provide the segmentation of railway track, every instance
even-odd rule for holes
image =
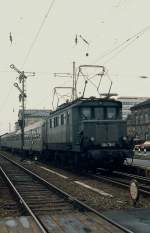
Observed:
[[[113,174],[120,177],[128,178],[135,179],[140,182],[147,184],[149,184],[150,186],[150,178],[142,176],[139,176],[134,174],[117,171],[114,171]]]
[[[47,227],[43,222],[40,217],[40,216],[49,214],[50,215],[58,214],[61,215],[76,213],[78,215],[87,213],[91,213],[105,220],[120,230],[116,232],[122,232],[131,233],[130,230],[120,225],[112,220],[101,214],[87,205],[61,190],[52,184],[48,182],[34,173],[13,161],[7,158],[7,157],[0,153],[0,170],[3,176],[11,188],[12,192],[16,195],[16,197],[21,205],[26,211],[33,219],[36,223],[40,231],[41,232],[46,233],[50,232]]]
[[[144,177],[128,173],[121,172],[115,171],[114,170],[114,175],[121,178],[125,178],[130,180],[134,179],[138,181],[140,189],[147,191],[148,196],[150,193],[150,178],[146,177]]]
[[[97,174],[88,174],[88,176],[97,180],[111,183],[124,188],[129,188],[130,186],[131,180],[135,179],[136,180],[138,181],[139,185],[139,189],[140,193],[147,195],[150,195],[150,178],[146,178],[144,177],[131,174],[115,171],[110,175],[112,176],[108,175],[107,176],[102,174],[103,173]]]
[[[12,215],[10,216],[14,216],[16,217],[22,214],[24,214],[21,209],[20,207],[19,209],[19,205],[16,200],[12,197],[8,187],[6,183],[2,177],[0,175],[0,217],[7,217],[9,213],[10,214]]]

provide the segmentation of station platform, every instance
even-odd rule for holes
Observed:
[[[133,232],[138,233],[150,233],[150,208],[143,209],[133,208],[134,209],[124,210],[112,210],[106,211],[102,214],[104,214],[108,217],[113,219],[115,221],[121,225],[128,228],[129,229]]]
[[[22,216],[20,217],[12,217],[0,218],[0,233],[20,233],[18,232],[25,233],[41,233],[40,231],[31,217],[26,216]]]
[[[59,215],[48,216],[50,215],[40,216],[41,221],[48,230],[49,233],[101,233],[99,232],[106,233],[121,233],[125,232],[121,230],[110,223],[92,213],[81,214],[77,213],[75,214],[70,214],[68,215],[64,214],[63,216],[58,214]],[[32,218],[27,216],[23,216],[21,217],[17,217],[13,218],[9,217],[1,219],[0,220],[0,233],[41,233],[41,232],[36,225]]]
[[[150,170],[150,160],[146,159],[146,156],[145,159],[133,159],[133,163],[131,159],[128,159],[127,161],[127,165],[131,165],[145,168],[149,168]]]
[[[136,170],[138,175],[143,175],[149,177],[150,177],[150,155],[147,160],[146,156],[147,156],[147,155],[143,157],[143,159],[140,159],[134,158],[133,161],[131,159],[127,159],[124,164],[128,167],[127,168]]]

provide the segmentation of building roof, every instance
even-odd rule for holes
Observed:
[[[150,97],[144,97],[130,96],[119,96],[116,98],[120,100],[121,99],[132,99],[130,100],[135,99],[139,100],[142,99],[148,99]]]
[[[49,116],[49,115],[51,111],[52,110],[48,110],[42,109],[43,110],[39,109],[28,109],[24,111],[25,116],[28,117],[35,117],[33,116],[38,117],[45,117]],[[22,110],[19,110],[18,116],[19,115],[23,114],[22,113]]]
[[[150,107],[150,98],[148,99],[147,100],[135,105],[136,106],[131,107],[131,110],[134,110],[147,107]]]

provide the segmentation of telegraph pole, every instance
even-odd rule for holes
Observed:
[[[72,94],[72,98],[74,101],[77,97],[76,84],[76,72],[75,61],[73,61],[73,83]]]
[[[12,64],[11,63],[10,68],[14,70],[18,73],[19,73],[19,78],[18,76],[19,81],[21,84],[21,89],[17,82],[14,83],[14,85],[19,91],[20,92],[19,97],[19,101],[21,101],[22,112],[21,119],[19,123],[21,130],[21,150],[23,155],[24,145],[24,134],[25,122],[25,118],[24,114],[25,110],[25,99],[27,96],[25,92],[25,82],[27,78],[27,76],[26,76],[24,71],[21,71]],[[35,76],[35,73],[34,72],[30,72],[31,74],[31,76]]]
[[[25,105],[25,96],[26,98],[24,87],[25,79],[28,78],[24,75],[24,71],[22,71],[21,75],[20,73],[21,78],[22,88],[22,93],[21,98],[22,96],[21,100],[22,98],[22,123],[21,121],[22,125],[21,124],[22,128],[21,126],[22,134],[22,140],[20,141],[22,141],[21,145],[21,149],[23,152],[24,146],[24,133],[25,121],[24,117]]]

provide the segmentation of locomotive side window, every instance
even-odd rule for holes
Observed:
[[[61,121],[61,125],[64,125],[64,114],[61,114],[61,119],[60,117]]]
[[[81,109],[81,116],[82,120],[87,120],[91,119],[91,108],[85,107]]]
[[[69,124],[70,120],[70,113],[68,111],[66,114],[66,120],[67,126]]]
[[[104,109],[102,108],[97,107],[93,109],[95,110],[94,111],[95,119],[99,120],[103,120],[104,118]]]
[[[57,127],[58,125],[58,117],[55,117],[54,120],[54,127]]]
[[[52,119],[50,119],[49,122],[49,127],[52,128]]]
[[[116,119],[117,111],[116,113],[116,108],[108,107],[106,110],[107,117],[105,118],[110,119]]]

